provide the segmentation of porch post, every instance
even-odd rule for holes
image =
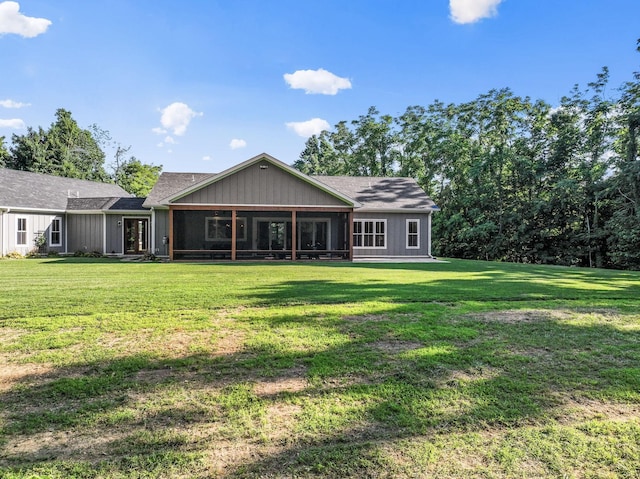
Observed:
[[[291,212],[292,231],[291,236],[292,234],[291,243],[292,241],[291,257],[292,261],[296,261],[296,241],[297,243],[296,232],[297,228],[296,225],[297,217],[297,213],[295,209]]]
[[[231,256],[231,260],[234,261],[236,260],[237,246],[236,244],[237,232],[236,224],[237,220],[237,213],[236,209],[231,209],[231,219],[232,223],[231,228],[232,233]]]
[[[352,209],[348,214],[348,236],[349,254],[349,258],[352,262],[353,260],[353,226],[354,214]]]
[[[169,258],[172,262],[174,259],[174,252],[173,254],[174,248],[174,211],[172,206],[170,206],[169,211]]]

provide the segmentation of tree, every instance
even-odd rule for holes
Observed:
[[[149,164],[144,164],[134,157],[120,164],[114,179],[116,183],[128,192],[138,197],[146,197],[157,181],[162,170],[162,166],[157,166]]]
[[[94,138],[91,131],[79,127],[69,111],[60,108],[56,112],[56,119],[47,131],[42,128],[35,129],[28,127],[26,135],[12,135],[11,159],[6,163],[10,168],[43,173],[60,176],[98,181],[108,181],[108,176],[104,168],[105,155]]]
[[[0,136],[0,168],[5,168],[10,158],[10,154],[5,145],[5,138],[4,136]]]

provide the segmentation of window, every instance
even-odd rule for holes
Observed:
[[[17,218],[17,229],[16,244],[23,246],[27,244],[27,218]]]
[[[61,218],[57,217],[52,220],[50,228],[50,235],[49,242],[50,246],[61,246]]]
[[[220,242],[231,241],[232,237],[232,225],[230,217],[207,217],[205,220],[205,240],[208,241]],[[240,241],[246,241],[246,218],[236,218],[236,239]]]
[[[406,229],[407,239],[406,245],[407,249],[418,249],[420,246],[420,220],[416,219],[406,219]]]
[[[355,220],[353,227],[353,242],[354,248],[377,248],[382,249],[386,248],[386,220]]]

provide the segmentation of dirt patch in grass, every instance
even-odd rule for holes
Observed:
[[[469,316],[470,318],[484,322],[496,322],[506,324],[517,324],[521,323],[545,321],[551,319],[568,319],[571,315],[570,311],[558,310],[505,310],[503,311],[493,311],[480,314],[476,313]]]
[[[371,347],[377,350],[386,354],[399,354],[408,351],[418,349],[424,347],[423,343],[415,341],[410,341],[394,340],[388,339],[390,340],[383,340],[371,343]]]
[[[52,371],[52,367],[50,365],[40,364],[24,364],[10,363],[9,358],[5,355],[0,355],[0,362],[2,366],[0,369],[0,393],[3,392],[8,391],[18,382],[27,380],[30,378],[41,377],[47,375]]]

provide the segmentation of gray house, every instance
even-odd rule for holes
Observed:
[[[48,251],[67,253],[96,251],[105,254],[141,253],[148,248],[144,245],[146,231],[140,224],[145,221],[149,223],[150,211],[141,207],[144,199],[134,198],[117,185],[67,178],[1,168],[0,173],[0,257],[15,252],[25,255],[35,248],[37,238],[43,237]]]
[[[369,258],[431,257],[431,214],[439,209],[412,178],[384,178],[308,176],[266,154],[261,154],[218,174],[163,173],[143,205],[150,209],[154,226],[152,248],[174,259],[200,259],[305,258],[339,258],[353,260]]]
[[[412,178],[391,178],[308,176],[265,153],[217,174],[199,173],[163,173],[146,199],[131,197],[117,186],[0,169],[0,250],[3,256],[12,251],[24,253],[34,248],[34,238],[44,233],[49,248],[64,253],[79,251],[98,251],[104,254],[124,255],[150,252],[176,260],[221,259],[297,259],[330,258],[352,260],[371,258],[387,259],[431,257],[431,214],[439,209]]]

